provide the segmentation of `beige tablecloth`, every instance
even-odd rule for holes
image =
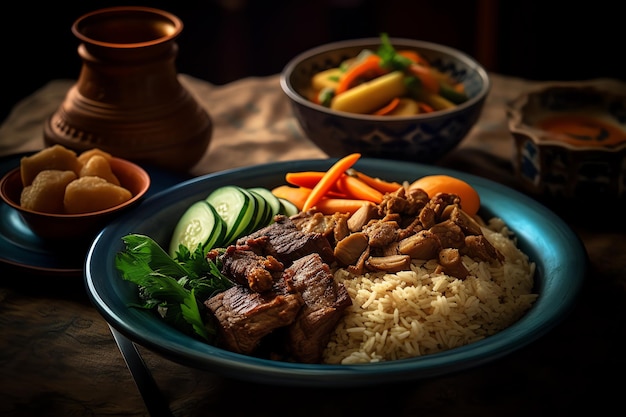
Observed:
[[[278,75],[258,78],[247,78],[227,85],[217,86],[181,73],[180,81],[208,111],[214,123],[213,139],[203,158],[190,172],[194,176],[226,169],[274,161],[315,158],[326,158],[325,154],[306,138],[291,113],[288,100],[280,88]],[[63,100],[67,91],[75,81],[71,80],[55,80],[44,86],[33,95],[18,103],[0,129],[0,155],[41,149],[43,145],[43,122],[56,110]],[[503,104],[531,84],[523,80],[491,74],[493,85],[480,121],[452,156],[461,152],[487,152],[508,160],[512,144],[506,125]]]

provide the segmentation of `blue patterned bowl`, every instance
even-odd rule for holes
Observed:
[[[508,104],[507,109],[508,125],[515,142],[513,163],[520,185],[532,194],[553,199],[582,200],[594,200],[598,197],[623,200],[626,196],[626,84],[620,81],[607,79],[598,79],[581,82],[546,82],[522,94]]]
[[[390,38],[391,44],[397,49],[416,49],[436,68],[462,82],[470,99],[450,110],[443,110],[411,116],[384,116],[364,115],[332,110],[307,99],[306,94],[314,74],[323,70],[339,66],[342,61],[354,57],[365,48],[376,50],[380,44],[380,38],[366,38],[331,43],[303,52],[288,62],[281,74],[281,87],[290,100],[294,114],[307,137],[330,157],[341,157],[351,153],[358,152],[367,157],[403,160],[424,163],[434,163],[461,142],[479,118],[491,85],[487,72],[477,61],[461,52],[446,46],[411,39]]]

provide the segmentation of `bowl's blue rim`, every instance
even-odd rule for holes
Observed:
[[[85,283],[89,298],[108,323],[134,341],[178,363],[246,380],[284,385],[321,386],[357,386],[426,378],[471,368],[508,354],[540,338],[560,322],[571,310],[582,287],[587,268],[587,255],[580,239],[559,217],[543,205],[516,191],[486,179],[448,169],[393,160],[391,167],[397,173],[416,173],[423,175],[440,173],[456,176],[467,181],[478,189],[488,214],[504,212],[503,219],[520,240],[520,245],[537,263],[541,286],[541,293],[534,307],[519,321],[495,335],[462,347],[417,358],[373,364],[349,365],[315,365],[279,362],[256,358],[225,351],[196,340],[167,327],[156,318],[148,317],[148,313],[125,307],[118,312],[111,297],[120,295],[118,291],[114,295],[106,290],[119,290],[108,282],[108,273],[116,275],[112,260],[112,239],[118,240],[127,233],[133,233],[128,228],[139,215],[146,216],[157,213],[162,207],[155,203],[164,198],[214,182],[231,182],[243,178],[252,179],[287,171],[325,169],[336,159],[278,162],[224,171],[191,179],[146,199],[130,214],[119,218],[101,231],[90,248],[85,261]],[[390,168],[390,161],[364,158],[356,165],[367,172],[384,172]],[[147,333],[152,328],[166,333],[165,337]],[[149,325],[150,329],[135,329],[136,322]],[[492,202],[498,202],[498,210],[493,210]],[[508,217],[507,213],[525,214]],[[539,225],[543,233],[536,235]]]
[[[442,110],[432,113],[409,116],[387,116],[363,115],[354,113],[335,111],[306,99],[297,92],[291,82],[291,76],[299,63],[303,60],[331,50],[380,44],[380,38],[371,38],[348,39],[318,46],[300,53],[287,62],[280,74],[279,81],[283,92],[291,99],[299,104],[314,110],[331,115],[339,114],[343,117],[359,120],[373,121],[390,120],[395,121],[416,120],[425,119],[432,120],[445,117],[450,113],[462,111],[485,100],[491,88],[491,80],[485,68],[476,60],[464,52],[448,46],[425,41],[403,38],[390,38],[391,45],[406,45],[418,49],[426,49],[444,53],[457,58],[464,62],[468,67],[477,72],[483,82],[481,90],[473,97],[452,109]]]

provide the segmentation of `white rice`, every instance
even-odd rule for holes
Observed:
[[[437,264],[436,260],[425,261],[413,260],[412,271],[403,271],[396,273],[370,273],[360,276],[353,276],[343,269],[335,270],[335,278],[346,286],[353,302],[333,334],[324,354],[323,363],[338,364],[351,364],[386,361],[426,355],[465,345],[495,334],[518,320],[532,305],[538,295],[533,293],[535,266],[517,247],[513,235],[500,219],[493,218],[482,231],[489,241],[505,255],[505,263],[499,267],[463,256],[463,263],[471,273],[463,280],[442,274],[434,274]]]

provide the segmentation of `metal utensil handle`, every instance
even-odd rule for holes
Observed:
[[[150,416],[155,417],[174,417],[165,398],[161,392],[152,375],[145,363],[141,355],[132,341],[127,338],[111,326],[109,326],[114,339],[127,366],[142,397]]]

